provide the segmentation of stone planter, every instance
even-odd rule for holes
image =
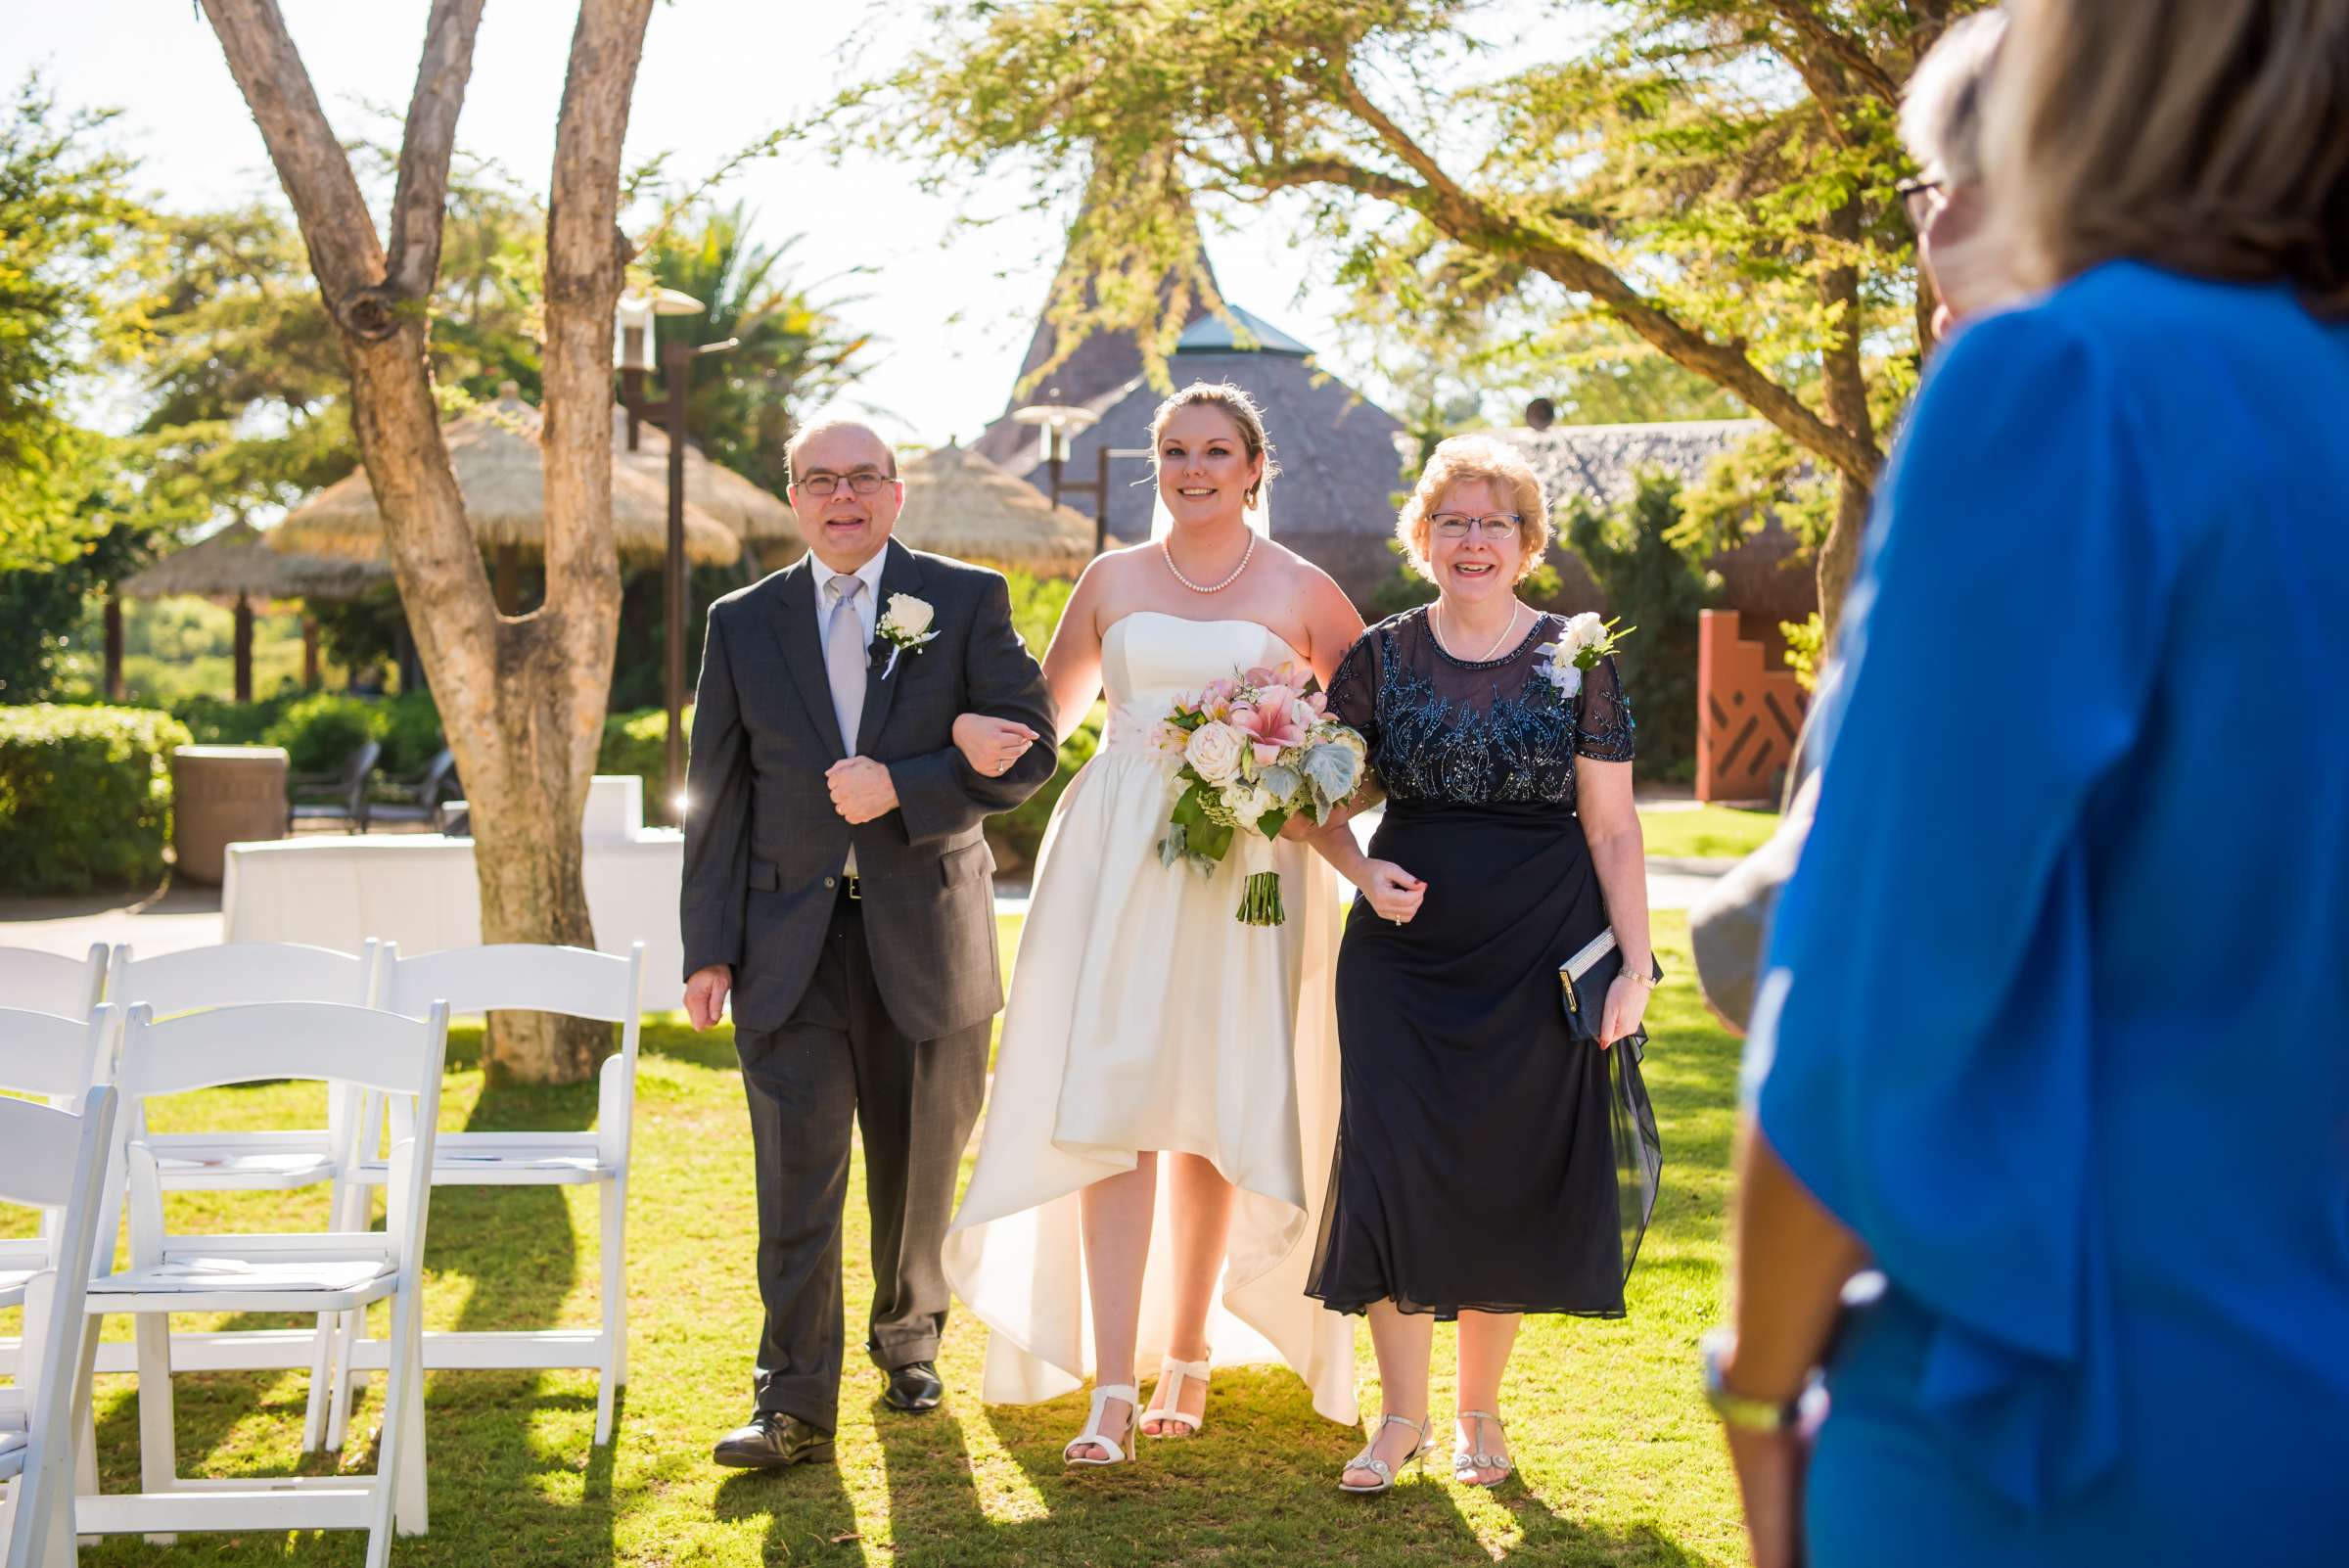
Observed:
[[[174,841],[177,876],[196,882],[218,886],[224,875],[226,847],[229,843],[283,839],[286,835],[288,755],[281,747],[193,746],[175,747],[172,758],[174,797]]]

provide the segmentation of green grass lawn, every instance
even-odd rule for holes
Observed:
[[[1745,1561],[1730,1475],[1693,1374],[1696,1336],[1722,1312],[1722,1224],[1736,1052],[1694,997],[1682,916],[1656,917],[1668,981],[1656,997],[1647,1071],[1667,1150],[1665,1188],[1620,1321],[1530,1319],[1502,1400],[1523,1479],[1496,1496],[1451,1484],[1448,1466],[1378,1500],[1339,1496],[1333,1482],[1360,1437],[1313,1415],[1303,1385],[1283,1369],[1218,1368],[1202,1437],[1143,1444],[1139,1462],[1111,1471],[1066,1473],[1059,1449],[1084,1418],[1082,1394],[1037,1407],[987,1407],[976,1399],[984,1341],[965,1316],[948,1332],[946,1409],[914,1419],[881,1409],[878,1377],[852,1353],[869,1284],[860,1172],[847,1208],[851,1346],[836,1464],[770,1475],[719,1471],[707,1457],[714,1436],[745,1417],[759,1319],[749,1134],[728,1037],[696,1037],[672,1019],[646,1027],[630,1218],[631,1375],[610,1448],[590,1448],[595,1385],[587,1373],[436,1372],[428,1384],[432,1532],[395,1547],[402,1568],[806,1563],[992,1568],[1179,1563],[1227,1565],[1733,1564]],[[580,1188],[438,1190],[428,1246],[429,1327],[512,1328],[593,1321],[596,1293],[593,1197]],[[321,1473],[297,1453],[305,1377],[290,1373],[185,1375],[175,1389],[183,1475]],[[186,1536],[168,1554],[122,1536],[81,1555],[92,1565],[357,1563],[357,1534]],[[593,1113],[593,1088],[484,1091],[473,1033],[453,1048],[443,1126],[485,1130],[578,1125]],[[158,1126],[273,1125],[298,1106],[302,1090],[266,1086],[210,1092],[159,1108]],[[174,1195],[178,1211],[258,1228],[323,1219],[324,1196]],[[100,1461],[110,1491],[136,1486],[137,1422],[130,1379],[101,1379]],[[368,1464],[377,1407],[367,1399],[353,1419],[352,1468]],[[1451,1333],[1439,1331],[1436,1410],[1451,1411]],[[1379,1407],[1366,1333],[1359,1365],[1366,1410]]]
[[[1781,821],[1778,813],[1707,805],[1684,809],[1643,810],[1639,813],[1645,852],[1651,855],[1682,857],[1740,857],[1753,852],[1773,835]]]

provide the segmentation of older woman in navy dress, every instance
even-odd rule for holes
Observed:
[[[1424,1444],[1432,1320],[1459,1321],[1459,1414],[1454,1478],[1495,1486],[1513,1468],[1497,1410],[1499,1387],[1521,1314],[1623,1314],[1625,1277],[1653,1195],[1654,1165],[1613,1136],[1610,1066],[1645,1114],[1636,1066],[1571,1037],[1562,1016],[1558,966],[1612,924],[1628,962],[1607,998],[1601,1034],[1612,1041],[1639,1026],[1652,971],[1639,829],[1632,799],[1633,719],[1612,657],[1584,673],[1550,664],[1566,623],[1519,603],[1515,589],[1548,538],[1542,488],[1521,455],[1491,438],[1461,438],[1437,447],[1398,529],[1440,599],[1368,629],[1347,654],[1330,685],[1330,711],[1362,733],[1388,807],[1365,854],[1343,824],[1315,835],[1315,846],[1362,891],[1348,921],[1335,977],[1343,1085],[1339,1144],[1310,1293],[1336,1310],[1369,1314],[1387,1413],[1340,1484],[1353,1493],[1382,1492]],[[1619,1151],[1634,1159],[1629,1180],[1618,1182]]]
[[[1746,1493],[1757,1565],[2339,1565],[2349,1545],[2349,11],[2253,0],[2017,0],[1990,103],[1991,189],[2055,289],[2036,303],[1965,328],[1922,391],[1821,708],[1828,750],[1816,824],[1779,914],[1752,1032],[1758,1121],[1741,1176],[1736,1335],[1709,1358]],[[1822,1357],[1830,1407],[1810,1458],[1784,1408]],[[1884,1284],[1868,1304],[1840,1308],[1846,1277],[1871,1264]]]

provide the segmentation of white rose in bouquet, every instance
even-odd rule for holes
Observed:
[[[1567,622],[1560,639],[1568,656],[1586,649],[1598,646],[1606,640],[1608,633],[1603,620],[1595,612],[1585,612],[1572,618]]]
[[[1183,758],[1202,779],[1219,786],[1228,783],[1239,773],[1245,742],[1239,732],[1221,720],[1211,720],[1192,732],[1183,748]]]
[[[1223,807],[1236,823],[1252,827],[1264,816],[1278,807],[1281,803],[1271,792],[1259,785],[1235,781],[1223,787],[1221,798]]]

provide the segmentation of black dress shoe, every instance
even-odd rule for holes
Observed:
[[[923,1360],[889,1369],[884,1401],[890,1407],[903,1412],[918,1413],[937,1408],[943,1397],[944,1386],[933,1361]]]
[[[712,1455],[714,1462],[723,1466],[752,1469],[778,1469],[808,1461],[830,1461],[834,1455],[834,1436],[794,1416],[777,1412],[760,1411],[745,1425],[728,1433],[718,1441]]]

